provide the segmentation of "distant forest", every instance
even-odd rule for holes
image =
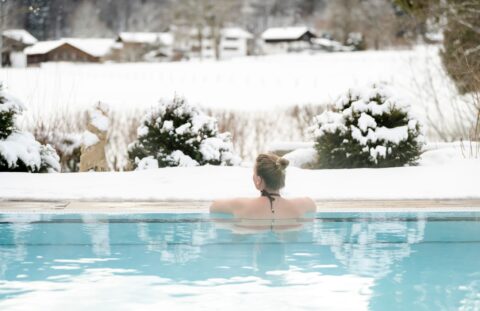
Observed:
[[[415,36],[422,27],[415,23],[389,0],[0,0],[0,29],[15,28],[24,28],[40,40],[53,39],[64,37],[111,37],[121,31],[167,31],[173,26],[209,27],[240,26],[257,35],[269,27],[280,26],[306,25],[331,35],[339,41],[345,41],[350,32],[360,32],[366,36],[367,42],[371,47],[378,48],[397,44],[399,40],[409,36]]]

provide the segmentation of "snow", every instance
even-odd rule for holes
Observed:
[[[314,134],[317,138],[321,137],[326,133],[333,133],[337,130],[343,132],[347,131],[346,122],[354,123],[350,125],[351,137],[362,145],[370,145],[378,142],[382,144],[392,143],[396,145],[403,141],[408,140],[410,134],[416,134],[418,121],[411,117],[410,108],[400,96],[396,95],[392,87],[382,83],[360,88],[350,89],[347,93],[340,96],[335,104],[335,108],[338,112],[327,110],[315,118],[314,121],[317,125],[312,127]],[[374,117],[389,113],[395,109],[397,109],[405,113],[409,119],[407,125],[390,128],[378,125]],[[385,157],[388,150],[383,146],[376,146],[369,149],[372,158],[376,161],[378,156]],[[377,97],[381,98],[382,104],[378,104],[376,100]],[[423,142],[423,136],[419,135],[419,139]],[[368,147],[363,149],[368,152]]]
[[[289,166],[291,166],[301,168],[305,166],[307,166],[316,162],[317,160],[317,152],[315,148],[309,147],[311,148],[300,148],[292,151],[284,155],[283,158],[284,158],[290,161]]]
[[[307,27],[301,26],[303,27],[286,27],[270,28],[266,30],[266,31],[262,33],[261,38],[264,40],[283,40],[281,39],[292,40],[299,39],[302,35],[311,30]]]
[[[223,28],[221,31],[221,33],[223,37],[232,38],[237,38],[252,39],[253,37],[253,35],[247,31],[244,30],[244,29],[237,27],[232,27],[228,28]]]
[[[25,49],[25,54],[30,55],[45,54],[65,44],[69,44],[95,57],[102,57],[107,55],[111,50],[115,43],[116,42],[112,39],[94,38],[90,39],[76,38],[65,38],[60,40],[48,41],[42,41],[35,44]]]
[[[377,124],[374,118],[369,115],[365,113],[361,113],[361,115],[358,120],[358,125],[360,129],[364,132],[366,132],[368,128],[370,128],[375,129],[377,126]]]
[[[216,119],[207,115],[196,107],[189,104],[185,99],[178,97],[174,97],[174,99],[169,101],[163,99],[158,106],[153,108],[142,120],[140,127],[136,130],[140,137],[144,137],[148,135],[149,129],[146,125],[156,128],[161,128],[161,132],[166,133],[170,136],[170,139],[175,141],[178,149],[171,152],[171,147],[167,146],[158,147],[158,150],[152,155],[158,159],[166,156],[166,161],[171,164],[167,166],[197,166],[206,162],[214,163],[218,162],[222,165],[238,165],[240,162],[240,158],[233,153],[233,147],[231,135],[228,132],[219,134]],[[183,153],[182,150],[192,150],[192,148],[201,155],[200,163]],[[167,120],[167,118],[172,118],[186,122],[175,127],[174,120]],[[129,148],[134,148],[140,144],[140,140],[131,144]],[[198,146],[191,143],[193,142],[201,143]]]
[[[17,161],[20,160],[24,162],[27,166],[32,168],[35,170],[39,170],[41,166],[41,155],[40,157],[41,144],[35,140],[32,134],[28,133],[14,132],[5,139],[0,141],[0,155],[6,160],[8,167],[16,167]]]
[[[3,36],[23,43],[24,44],[28,45],[32,45],[38,42],[38,40],[30,34],[30,33],[23,29],[10,29],[2,32]]]
[[[252,167],[200,166],[202,167],[183,167],[154,169],[145,171],[123,172],[95,172],[68,174],[46,174],[0,173],[0,199],[54,200],[137,200],[141,201],[156,200],[208,200],[232,197],[251,197],[259,195],[251,182]],[[446,162],[453,149],[462,154],[458,145],[452,144],[441,148],[429,147],[432,149],[422,156],[421,166],[409,167],[373,169],[308,170],[292,167],[287,168],[286,188],[282,192],[285,197],[309,196],[316,200],[395,199],[480,199],[480,194],[477,179],[480,174],[480,157],[469,159],[460,158]]]
[[[225,148],[224,146],[225,144],[220,138],[216,137],[212,137],[204,139],[200,145],[200,152],[205,160],[207,161],[216,160],[220,160],[221,155],[220,150]],[[231,149],[231,146],[227,146],[227,148],[230,147]]]
[[[178,167],[192,167],[197,166],[199,165],[197,161],[193,160],[192,158],[187,155],[185,155],[182,151],[178,150],[177,150],[173,152],[167,157],[169,161],[176,162]]]
[[[191,126],[191,124],[187,122],[187,123],[184,124],[175,129],[176,134],[180,135],[184,135],[190,128]]]
[[[174,40],[173,35],[169,33],[165,32],[122,32],[119,34],[119,38],[122,42],[131,43],[156,44],[172,45]]]
[[[348,46],[346,46],[337,41],[332,40],[324,38],[312,38],[313,49],[314,48],[319,48],[327,51],[334,52],[341,52],[352,51],[354,47]]]
[[[138,137],[142,137],[148,135],[149,131],[148,127],[144,125],[142,125],[137,128],[137,135]]]
[[[142,159],[137,162],[137,166],[136,170],[143,170],[154,169],[158,169],[158,160],[154,159],[154,157],[153,156],[149,156]]]
[[[83,145],[87,148],[96,144],[99,142],[99,138],[93,133],[89,131],[85,131],[83,134]]]
[[[348,129],[345,125],[345,120],[342,114],[343,113],[339,113],[330,111],[325,111],[325,112],[315,117],[314,118],[314,123],[320,125],[320,127],[314,126],[313,128],[315,137],[319,137],[327,133],[334,133],[337,131],[344,132]]]
[[[104,38],[96,39],[90,39],[68,38],[63,41],[68,43],[93,56],[98,57],[102,57],[107,55],[111,50],[115,42],[113,39],[102,39]]]
[[[90,122],[94,127],[103,132],[107,131],[109,127],[109,121],[108,117],[107,117],[101,113],[101,111],[95,109],[90,112]]]
[[[470,142],[455,142],[451,143],[430,143],[426,144],[425,148],[426,152],[422,156],[419,162],[421,166],[442,166],[449,165],[452,163],[460,163],[466,160],[480,159],[480,143]]]
[[[173,122],[174,121],[166,120],[165,120],[163,124],[163,125],[162,129],[166,132],[172,131],[174,127]]]
[[[137,110],[145,110],[157,104],[160,98],[170,98],[176,94],[185,97],[190,103],[204,108],[240,111],[251,111],[273,112],[296,105],[325,105],[334,103],[338,96],[350,88],[381,81],[391,83],[399,93],[406,97],[415,115],[424,124],[427,117],[433,122],[441,121],[449,139],[459,139],[454,130],[461,124],[466,126],[474,121],[470,114],[459,114],[454,110],[470,111],[466,105],[468,99],[459,95],[444,71],[436,47],[419,46],[412,50],[370,51],[338,53],[294,54],[240,58],[233,60],[160,63],[91,64],[46,63],[37,68],[1,68],[0,81],[7,83],[13,93],[23,98],[29,109],[21,120],[22,125],[33,124],[39,119],[48,121],[63,110],[74,116],[85,111],[98,101],[108,102],[112,110],[122,118],[129,119]],[[429,124],[425,128],[429,138],[440,138]]]
[[[59,47],[65,43],[63,40],[52,40],[50,41],[41,41],[31,46],[26,48],[24,51],[26,55],[32,55],[45,54]]]
[[[52,173],[59,172],[61,171],[60,158],[56,151],[51,145],[47,144],[48,145],[41,145],[40,148],[40,152],[42,167],[46,167],[47,169],[47,173]]]
[[[26,108],[22,101],[17,98],[9,93],[4,87],[0,88],[0,98],[3,98],[3,102],[0,102],[0,113],[9,111],[13,111],[14,113],[19,114],[23,112]]]
[[[405,126],[401,126],[394,128],[379,127],[375,129],[375,135],[374,137],[379,140],[382,140],[386,142],[391,142],[395,144],[399,144],[402,141],[404,141],[408,139],[409,131],[409,129],[407,125]]]
[[[273,152],[275,153],[281,151],[290,151],[298,149],[309,148],[313,148],[314,144],[314,142],[306,142],[296,141],[292,142],[288,141],[273,141],[267,148],[268,152]]]
[[[372,158],[376,161],[377,161],[378,157],[386,158],[387,152],[387,148],[384,146],[380,146],[380,145],[373,148],[372,146],[370,149],[370,154]]]
[[[223,133],[225,134],[220,134],[216,137],[207,138],[202,141],[200,145],[200,152],[202,155],[204,160],[209,161],[220,161],[224,165],[228,164],[235,165],[239,165],[241,161],[240,158],[233,153],[233,146],[231,142],[231,136],[227,133]]]

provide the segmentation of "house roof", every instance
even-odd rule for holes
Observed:
[[[171,33],[165,32],[121,32],[118,37],[122,42],[133,43],[141,43],[150,44],[161,43],[167,45],[173,45],[173,36]]]
[[[72,38],[65,38],[60,40],[48,41],[42,41],[37,43],[32,46],[25,49],[25,54],[30,55],[45,54],[65,44],[69,44],[77,48],[82,51],[95,57],[100,57],[104,56],[110,52],[115,43],[114,39],[94,39]]]
[[[305,26],[299,27],[288,27],[270,28],[263,32],[261,36],[263,40],[295,40],[301,38],[305,33],[309,32],[313,33],[309,28]]]
[[[253,35],[247,31],[239,27],[227,27],[221,29],[221,35],[225,37],[240,38],[244,38],[249,39],[253,38]],[[202,35],[205,36],[210,36],[211,34],[211,29],[207,27],[204,27],[202,31]],[[190,35],[194,36],[198,35],[198,29],[194,28],[193,28],[191,29],[190,30]]]
[[[26,30],[22,29],[10,29],[2,32],[3,36],[22,43],[26,45],[32,45],[38,42],[38,40],[28,32]]]
[[[241,28],[237,27],[232,27],[228,28],[223,28],[221,33],[224,37],[228,37],[241,38],[249,39],[253,38],[253,35],[249,32]]]

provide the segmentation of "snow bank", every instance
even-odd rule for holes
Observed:
[[[303,148],[297,149],[284,155],[283,158],[289,160],[290,164],[290,166],[302,168],[309,168],[308,166],[315,164],[316,163],[318,154],[316,149],[312,147],[313,148]]]
[[[419,162],[420,166],[428,166],[449,165],[453,163],[463,163],[465,160],[480,161],[480,143],[470,142],[458,142],[448,143],[440,142],[438,143],[428,143],[425,147],[426,152],[423,153]]]
[[[209,200],[227,197],[249,197],[258,195],[251,181],[252,167],[230,167],[205,166],[201,167],[182,167],[130,172],[42,174],[0,173],[0,199],[52,200]],[[437,165],[381,169],[306,170],[292,167],[287,168],[286,187],[283,192],[285,196],[309,196],[317,200],[348,199],[453,199],[480,199],[480,191],[478,187],[478,176],[480,176],[480,159],[453,162],[447,165]]]

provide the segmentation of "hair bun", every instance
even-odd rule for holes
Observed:
[[[288,167],[289,163],[289,160],[288,160],[284,158],[281,157],[277,159],[276,163],[277,167],[278,167],[282,170],[284,170]]]

